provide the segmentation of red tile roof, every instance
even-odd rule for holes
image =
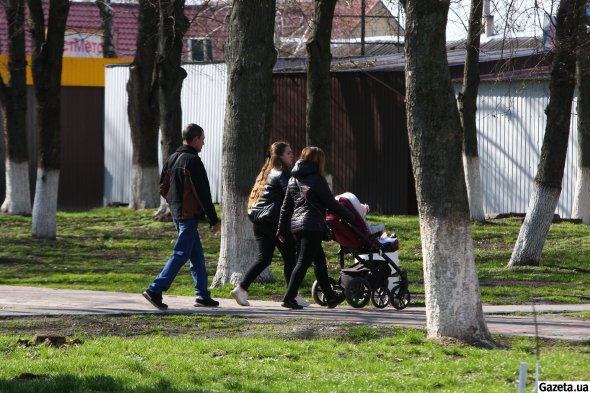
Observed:
[[[184,60],[188,60],[188,38],[194,38],[211,37],[212,43],[214,60],[221,60],[223,56],[223,46],[227,39],[227,32],[224,21],[231,9],[231,1],[227,0],[208,1],[203,5],[187,5],[184,11],[191,22],[191,26],[185,37],[185,53]],[[277,4],[277,34],[281,37],[277,42],[278,47],[283,40],[291,42],[300,40],[304,43],[310,31],[312,13],[314,4],[313,0],[279,0]],[[138,9],[137,4],[121,3],[112,3],[114,19],[115,45],[118,57],[125,58],[132,58],[135,52]],[[70,10],[67,24],[67,29],[74,32],[95,32],[100,33],[101,23],[98,9],[93,2],[71,2]],[[361,0],[340,0],[337,4],[332,35],[333,39],[348,38],[360,24],[361,6]],[[0,53],[7,53],[7,28],[4,7],[6,3],[2,1],[0,8]],[[367,15],[381,0],[366,0],[366,11]],[[30,39],[27,32],[27,54],[30,50]],[[44,0],[45,11],[47,12],[48,1]]]

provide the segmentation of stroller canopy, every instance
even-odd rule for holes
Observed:
[[[359,236],[345,223],[332,214],[328,214],[326,220],[332,229],[334,240],[339,243],[342,248],[359,248],[365,245],[365,241]],[[354,214],[354,222],[351,223],[361,234],[368,239],[370,235],[364,219],[362,215],[362,209],[360,203],[354,194],[348,192],[337,196],[335,198],[340,204],[349,210]]]

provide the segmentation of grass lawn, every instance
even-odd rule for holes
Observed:
[[[491,350],[472,347],[450,340],[435,342],[426,339],[424,331],[394,327],[355,325],[341,321],[285,320],[220,316],[178,315],[144,315],[136,316],[0,317],[0,392],[118,392],[141,393],[252,392],[515,392],[520,362],[529,363],[527,384],[529,392],[534,381],[535,340],[531,338],[494,336],[503,348]],[[141,292],[161,269],[170,252],[176,237],[172,223],[153,222],[150,210],[136,212],[123,208],[102,208],[82,213],[57,213],[58,237],[56,241],[31,239],[31,218],[0,215],[0,284]],[[552,226],[540,267],[508,269],[506,265],[519,229],[518,221],[507,219],[474,225],[474,246],[484,301],[491,304],[526,303],[535,295],[538,302],[580,303],[589,301],[590,275],[590,227],[563,222]],[[542,340],[541,345],[541,380],[588,380],[590,373],[590,342],[561,342]],[[414,217],[373,216],[370,221],[384,223],[389,231],[396,230],[400,239],[401,266],[408,271],[416,304],[423,302],[422,266],[418,219]],[[280,260],[278,256],[272,266],[277,283],[252,285],[251,298],[279,300],[284,290]],[[214,273],[219,250],[220,235],[211,235],[204,224],[201,231],[210,276]],[[31,345],[30,341],[37,332],[66,336],[69,342],[66,346]],[[180,274],[169,294],[192,295],[192,283],[187,269]],[[326,244],[332,275],[337,276],[336,244]],[[309,296],[313,274],[310,270],[302,289],[303,294]],[[213,289],[214,297],[228,297],[230,286]],[[587,318],[587,313],[575,313],[578,317]]]
[[[488,350],[466,346],[450,341],[441,343],[426,340],[424,331],[394,327],[374,327],[322,321],[257,319],[187,315],[154,316],[117,316],[39,317],[0,319],[0,392],[122,392],[137,393],[248,392],[515,392],[520,361],[529,363],[527,383],[529,392],[533,384],[535,363],[535,342],[533,338],[507,337],[494,337],[503,345],[502,349]],[[578,343],[544,341],[540,343],[541,357],[541,380],[587,380],[590,373],[590,342]],[[77,344],[55,347],[46,345],[30,346],[23,340],[39,330],[65,334],[79,340]]]
[[[123,208],[103,208],[77,213],[59,212],[57,216],[57,241],[33,239],[31,235],[31,218],[0,215],[0,284],[88,289],[128,292],[141,292],[162,268],[171,251],[176,235],[173,225],[151,220],[152,210],[134,211]],[[475,254],[484,304],[510,304],[529,303],[533,295],[538,302],[585,303],[590,302],[590,226],[565,222],[552,225],[545,245],[541,266],[510,269],[506,267],[520,228],[520,222],[514,219],[505,219],[473,224]],[[400,239],[400,265],[408,271],[415,306],[423,303],[423,277],[418,217],[409,216],[388,216],[370,215],[370,221],[384,224],[389,231],[395,231]],[[251,287],[250,296],[255,299],[280,299],[284,290],[281,259],[277,252],[272,268],[277,281],[273,283],[256,284]],[[211,235],[205,224],[200,231],[204,246],[209,274],[213,276],[218,257],[220,238],[219,234]],[[168,294],[192,295],[192,283],[187,266],[177,279]],[[336,257],[337,244],[325,242],[332,277],[337,277],[339,268]],[[310,296],[313,273],[311,268],[301,290],[305,296]],[[212,290],[214,297],[229,297],[230,285]]]

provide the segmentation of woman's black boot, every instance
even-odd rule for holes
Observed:
[[[284,300],[282,304],[280,305],[283,307],[293,309],[303,309],[303,307],[298,304],[295,299],[292,299],[288,300]]]

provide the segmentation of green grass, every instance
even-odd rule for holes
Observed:
[[[181,334],[172,335],[164,324],[160,326],[153,317],[134,317],[154,324],[155,334],[149,330],[143,335],[129,337],[80,335],[81,345],[57,348],[46,346],[26,346],[17,343],[18,336],[0,334],[0,392],[127,392],[131,393],[246,392],[379,392],[403,391],[408,392],[516,392],[519,362],[529,362],[527,385],[531,389],[534,380],[535,344],[534,339],[497,337],[504,345],[504,349],[488,350],[451,343],[443,344],[427,340],[423,331],[393,327],[345,326],[328,338],[302,339],[289,334],[290,326],[266,324],[267,328],[276,328],[272,334],[262,330],[254,336],[211,337],[211,331],[220,327],[215,323],[208,325],[218,317],[174,316],[161,321],[178,325],[192,323],[194,327]],[[569,343],[546,341],[541,344],[541,376],[543,380],[586,380],[590,372],[590,343]],[[24,381],[15,379],[26,372],[37,378]],[[219,318],[219,324],[230,326],[235,318]],[[100,317],[111,322],[116,318]],[[244,322],[237,319],[237,326]]]
[[[57,241],[31,238],[31,217],[0,216],[0,284],[138,292],[142,291],[160,271],[170,254],[176,235],[173,225],[151,220],[152,210],[132,211],[126,208],[102,208],[85,212],[73,213],[57,212]],[[552,225],[544,249],[541,265],[537,267],[506,268],[521,224],[512,218],[473,224],[474,248],[484,304],[509,304],[530,303],[532,295],[540,302],[575,303],[589,303],[590,296],[590,226],[564,222]],[[370,222],[384,224],[389,231],[396,231],[400,240],[400,261],[412,283],[410,287],[415,305],[423,304],[423,272],[418,218],[411,216],[394,216],[370,215]],[[254,284],[250,290],[250,297],[261,299],[280,299],[284,290],[280,257],[277,252],[271,269],[277,279],[276,283]],[[203,224],[200,232],[203,241],[209,275],[214,275],[219,251],[220,235],[211,235]],[[169,294],[192,295],[192,282],[187,268],[177,278]],[[339,268],[336,257],[337,245],[333,243],[325,244],[332,276],[336,278]],[[311,268],[300,291],[309,297],[314,275]],[[230,285],[212,290],[214,297],[229,297]]]

